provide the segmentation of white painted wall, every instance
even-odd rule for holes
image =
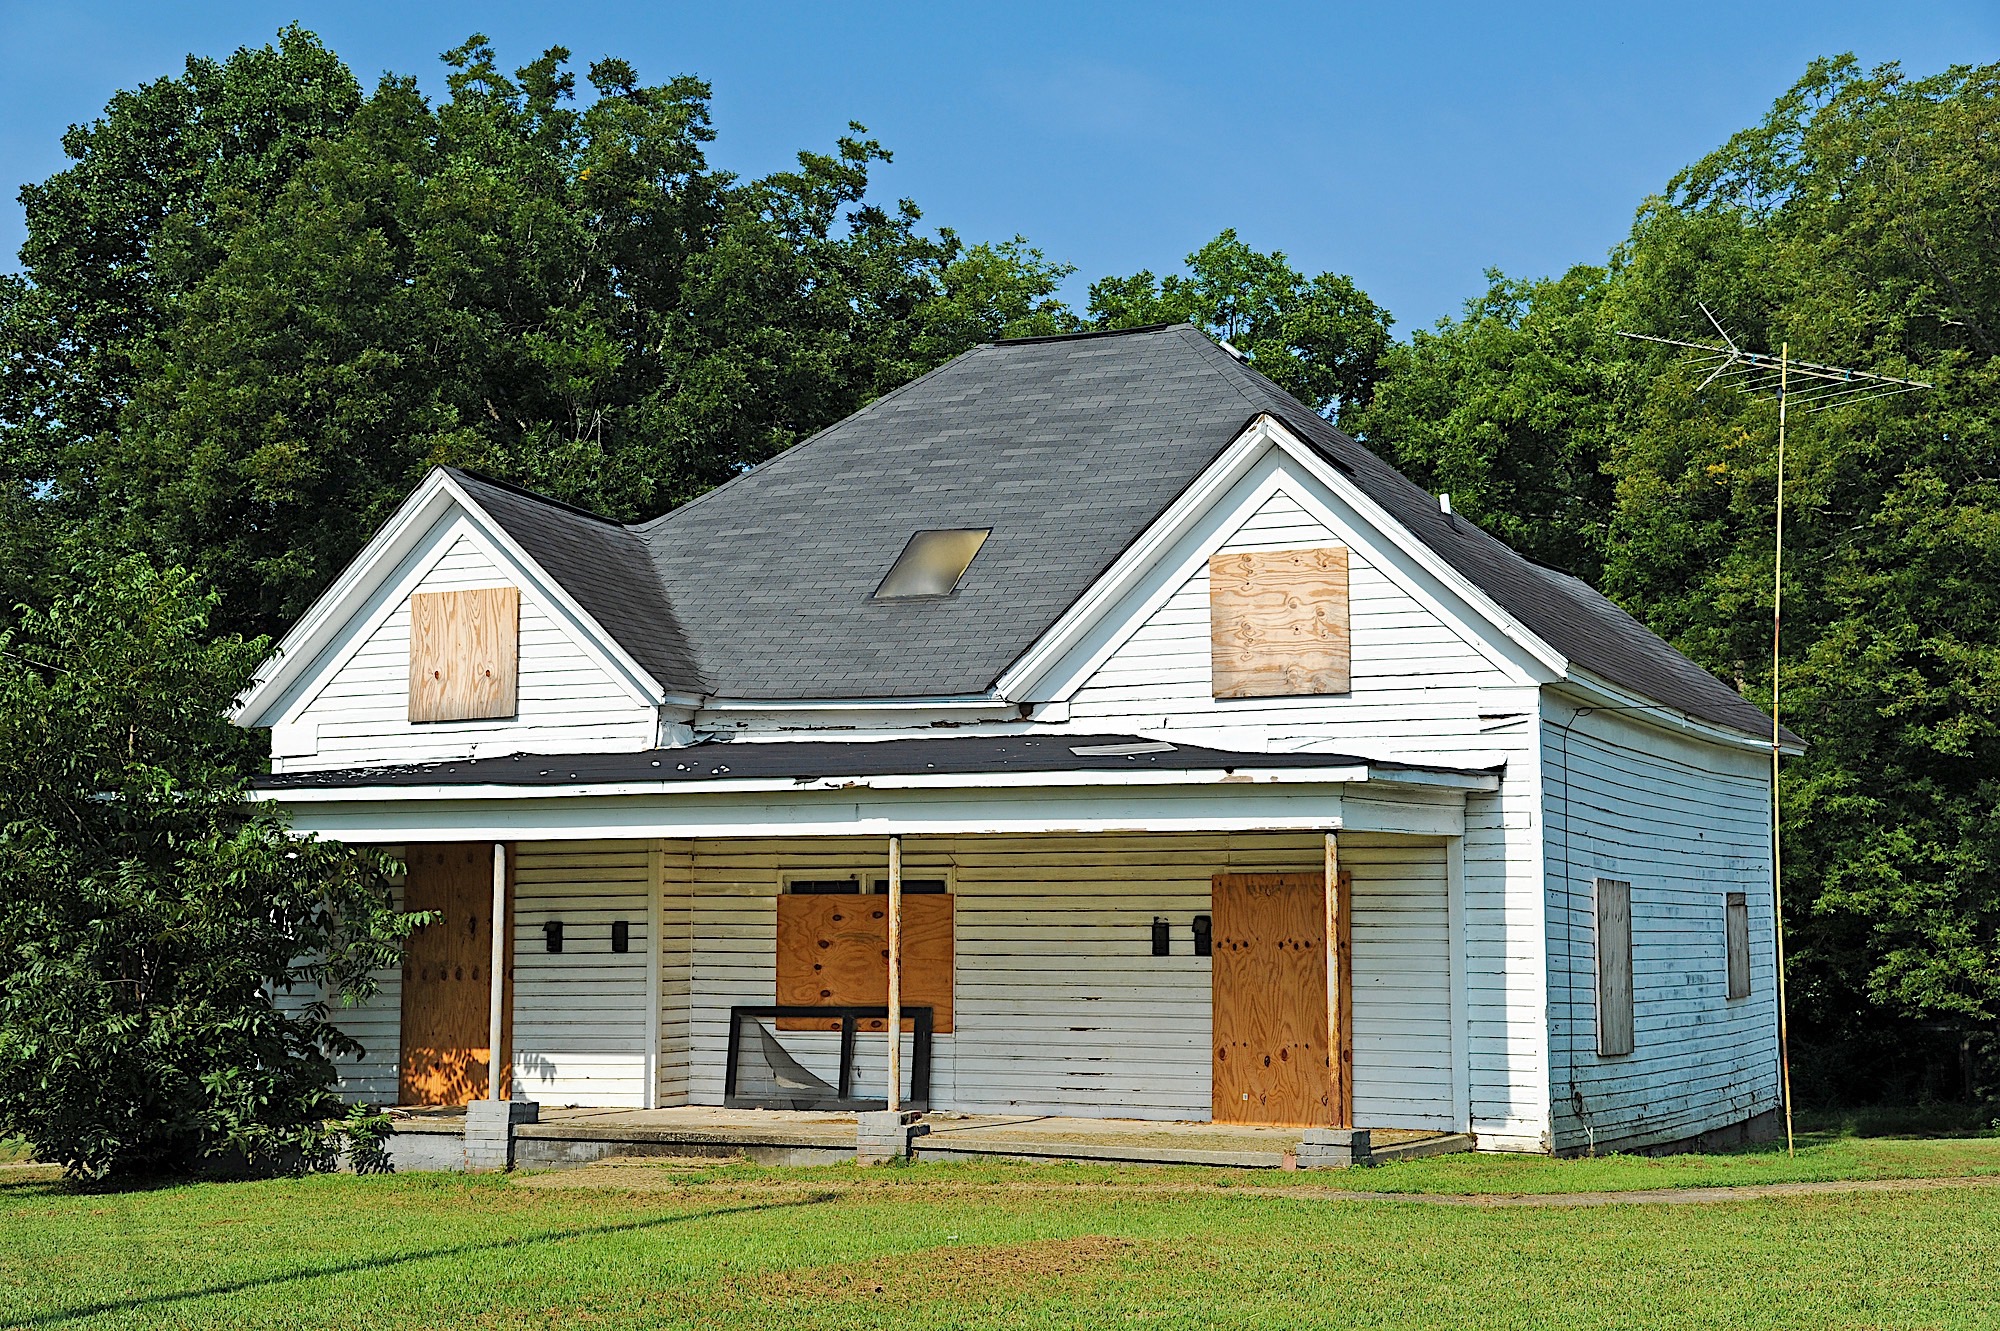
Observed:
[[[1556,1147],[1560,1149],[1618,1149],[1670,1142],[1739,1122],[1778,1105],[1774,949],[1770,889],[1768,756],[1673,735],[1615,711],[1588,711],[1552,694],[1541,719],[1547,784],[1548,941]],[[1597,1056],[1592,881],[1599,876],[1631,882],[1636,1047],[1630,1056]],[[1745,893],[1751,917],[1752,991],[1746,999],[1727,1000],[1724,902],[1731,890]]]
[[[617,682],[543,605],[532,587],[522,588],[517,717],[510,719],[415,723],[407,720],[411,594],[520,584],[463,519],[442,526],[415,561],[424,569],[358,645],[342,646],[332,658],[341,663],[316,684],[304,705],[293,705],[273,730],[274,771],[314,770],[506,754],[619,751],[649,748],[657,741],[658,713]]]
[[[955,1034],[936,1039],[932,1103],[941,1109],[1206,1120],[1212,1106],[1210,961],[1192,956],[1191,917],[1210,911],[1212,875],[1224,871],[1318,871],[1322,853],[1319,838],[1297,834],[1258,835],[926,838],[905,843],[908,875],[950,877],[956,900]],[[1436,840],[1342,837],[1342,864],[1354,872],[1357,1121],[1370,1126],[1463,1126],[1453,1102],[1453,1029],[1445,847]],[[722,1100],[729,1007],[774,1001],[775,898],[784,873],[883,873],[887,858],[879,839],[784,842],[697,841],[692,856],[692,993],[689,1099],[708,1105]],[[782,1040],[807,1067],[833,1081],[834,1035],[786,1032]],[[863,1042],[860,1088],[879,1095],[880,1039]],[[1149,930],[1156,914],[1173,922],[1174,955],[1152,957]]]
[[[393,967],[374,973],[379,991],[366,1002],[352,1007],[341,1006],[337,998],[329,999],[332,1023],[364,1046],[361,1055],[338,1058],[334,1063],[339,1074],[338,1093],[344,1100],[394,1106],[399,1094],[398,1062],[400,1057],[401,968]],[[280,1007],[297,1007],[322,995],[302,989],[276,996]],[[393,880],[395,906],[402,905],[402,884],[400,878]],[[401,847],[383,847],[383,852],[393,858],[401,858]]]
[[[515,1097],[543,1103],[645,1107],[649,1098],[649,969],[655,959],[650,907],[652,888],[652,846],[644,841],[609,842],[529,842],[516,847],[514,923],[514,1017],[512,1047]],[[544,925],[555,919],[564,924],[563,952],[548,953]],[[612,952],[612,923],[628,921],[630,951]]]
[[[1463,848],[1470,1117],[1484,1147],[1547,1150],[1549,1087],[1538,687],[1479,633],[1450,589],[1433,580],[1330,492],[1288,460],[1276,455],[1247,474],[1216,506],[1218,516],[1160,559],[1161,578],[1136,588],[1119,605],[1126,624],[1110,634],[1069,698],[1069,729],[1102,732],[1132,731],[1232,748],[1315,749],[1472,767],[1506,764],[1500,791],[1467,797]],[[1340,696],[1281,699],[1216,699],[1212,697],[1207,559],[1213,552],[1291,548],[1338,543],[1349,548],[1353,690]]]

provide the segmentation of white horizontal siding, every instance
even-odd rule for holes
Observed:
[[[1337,507],[1312,479],[1285,471],[1277,488],[1244,488],[1219,502],[1239,508],[1215,549],[1237,551],[1338,543],[1350,550],[1351,692],[1327,697],[1216,700],[1213,696],[1207,565],[1202,559],[1179,585],[1145,592],[1146,612],[1071,698],[1070,725],[1083,731],[1130,731],[1269,750],[1316,749],[1457,765],[1505,765],[1500,791],[1467,796],[1463,847],[1465,980],[1471,1124],[1487,1143],[1534,1150],[1546,1147],[1549,1105],[1543,869],[1536,696],[1472,643],[1489,628],[1451,622],[1410,590],[1417,573],[1368,555],[1383,543],[1333,516]],[[1185,550],[1162,562],[1188,564]]]
[[[943,1109],[1206,1120],[1211,1114],[1211,962],[1192,955],[1192,917],[1211,910],[1211,876],[1220,871],[1318,871],[1323,847],[1316,836],[1289,835],[924,838],[906,843],[908,874],[951,874],[956,902],[955,1033],[937,1038],[932,1104]],[[1354,873],[1357,1117],[1376,1126],[1449,1126],[1452,1121],[1450,969],[1443,845],[1343,837],[1341,862]],[[692,858],[692,981],[690,1098],[698,1104],[721,1101],[729,1007],[774,1001],[775,895],[785,872],[883,868],[883,844],[874,840],[694,842]],[[786,1032],[782,1040],[806,1066],[832,1081],[833,1035]],[[862,1042],[859,1088],[880,1094],[880,1039]],[[1172,921],[1173,955],[1151,956],[1151,922],[1156,915]]]
[[[410,623],[409,600],[402,601],[287,725],[287,754],[284,769],[324,769],[522,752],[543,753],[611,751],[648,748],[657,740],[657,714],[614,681],[524,589],[520,607],[518,714],[512,719],[412,724],[407,718]],[[416,591],[431,592],[507,585],[513,580],[467,535],[460,535],[417,585]]]
[[[647,1067],[651,1040],[648,968],[655,960],[649,924],[653,850],[649,841],[523,843],[518,848],[514,879],[514,1015],[512,1049],[515,1096],[550,1104],[643,1107],[648,1103]],[[611,951],[613,922],[628,922],[630,951],[621,954]],[[552,920],[564,924],[563,951],[549,953],[544,926]]]
[[[1778,1104],[1774,946],[1770,895],[1768,766],[1762,756],[1671,736],[1609,712],[1584,713],[1551,699],[1543,726],[1547,768],[1550,992],[1558,1146],[1616,1148],[1672,1141],[1737,1123]],[[1599,875],[1631,883],[1635,1046],[1630,1056],[1597,1056],[1592,880]],[[1745,893],[1751,917],[1752,992],[1743,1000],[1726,998],[1725,899],[1732,890]]]
[[[332,1023],[361,1044],[363,1053],[334,1060],[339,1077],[337,1092],[346,1101],[392,1106],[398,1102],[400,1089],[398,1070],[400,1056],[401,966],[376,971],[377,993],[367,1001],[352,1007],[341,1006],[336,998],[330,1002]],[[402,881],[392,880],[394,905],[402,907]],[[382,852],[392,858],[401,857],[401,847],[383,847]],[[312,996],[297,992],[296,1001],[303,1001]]]

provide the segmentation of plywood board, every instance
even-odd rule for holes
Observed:
[[[421,844],[407,848],[404,910],[440,913],[441,918],[415,932],[406,944],[401,992],[401,1043],[399,1101],[404,1104],[456,1105],[487,1096],[491,1057],[489,1019],[492,930],[492,843]],[[503,1021],[502,1067],[512,1029]],[[511,1015],[511,980],[508,976],[509,994],[503,1005],[503,1018]]]
[[[1325,880],[1322,873],[1220,874],[1213,878],[1213,1119],[1222,1122],[1328,1127],[1335,1123],[1334,1070],[1328,1051],[1329,1026]]]
[[[1595,881],[1595,932],[1598,1010],[1598,1053],[1603,1056],[1620,1056],[1634,1052],[1634,986],[1632,940],[1631,890],[1629,882],[1600,878]]]
[[[413,594],[410,599],[409,721],[420,722],[514,717],[518,709],[519,591],[513,586]]]
[[[777,899],[776,1003],[784,1005],[884,1006],[887,1002],[887,897],[883,895],[810,895],[785,893]],[[954,897],[946,894],[922,894],[903,897],[902,950],[902,1000],[905,1006],[933,1007],[934,1034],[951,1034],[954,951]],[[789,1019],[779,1022],[780,1030],[839,1029],[839,1020]],[[862,1030],[885,1030],[885,1018],[859,1023]]]
[[[1343,546],[1306,549],[1225,553],[1212,556],[1209,564],[1213,693],[1216,698],[1343,694],[1351,687],[1351,646],[1349,600],[1349,553]]]
[[[1747,997],[1751,991],[1748,908],[1746,894],[1738,892],[1727,893],[1725,904],[1725,928],[1727,963],[1727,997],[1732,1000]]]

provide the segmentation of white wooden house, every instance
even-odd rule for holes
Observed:
[[[350,1093],[379,1101],[461,1099],[486,1092],[493,954],[503,955],[501,1058],[514,1094],[550,1103],[638,1107],[723,1103],[734,1008],[885,1003],[883,895],[894,845],[905,890],[902,1002],[932,1011],[928,1104],[937,1109],[1470,1130],[1482,1148],[1539,1151],[1652,1146],[1752,1125],[1778,1105],[1768,717],[1581,583],[1525,560],[1422,491],[1191,326],[983,345],[693,503],[630,527],[448,468],[434,471],[286,637],[238,709],[242,725],[271,728],[274,773],[261,786],[304,830],[399,850],[409,906],[445,910],[351,1026],[369,1052],[346,1070]],[[840,1039],[823,1020],[743,1018],[811,1074],[834,1084]],[[857,1058],[853,1095],[886,1095],[878,1058]],[[496,949],[489,892],[498,846],[506,905]]]

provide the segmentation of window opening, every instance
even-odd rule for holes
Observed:
[[[903,599],[947,596],[954,592],[974,557],[990,533],[991,528],[927,530],[915,532],[873,595],[873,599]]]

